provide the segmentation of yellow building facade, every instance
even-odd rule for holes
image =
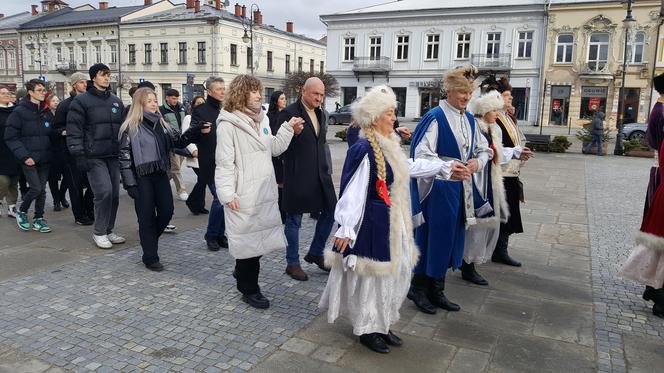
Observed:
[[[563,126],[580,127],[591,119],[595,111],[604,111],[609,127],[615,127],[619,114],[620,88],[622,84],[623,59],[625,48],[626,28],[623,22],[626,16],[626,5],[618,1],[561,2],[552,2],[549,11],[544,67],[545,87],[541,123],[546,126]],[[660,1],[643,0],[634,2],[632,8],[635,19],[628,34],[627,59],[628,63],[625,76],[624,105],[622,112],[625,123],[644,122],[647,118],[650,106],[652,91],[651,77],[664,48],[664,39],[658,39]],[[662,44],[656,55],[657,44]]]

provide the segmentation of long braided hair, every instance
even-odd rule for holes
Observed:
[[[377,175],[379,179],[386,180],[387,175],[386,168],[386,164],[384,155],[378,143],[374,130],[372,126],[368,126],[363,129],[365,136],[372,148],[375,158],[377,171]]]

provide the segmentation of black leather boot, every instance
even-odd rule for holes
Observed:
[[[664,318],[664,306],[660,306],[659,304],[654,304],[652,310],[653,314],[658,317],[663,318]]]
[[[440,279],[431,279],[428,295],[428,298],[431,303],[432,304],[448,311],[455,312],[460,310],[460,306],[452,302],[447,299],[444,293],[445,285],[445,281],[444,277]]]
[[[423,274],[414,274],[414,275],[411,281],[411,285],[407,297],[408,299],[412,300],[419,310],[427,314],[435,314],[437,311],[436,307],[430,302],[427,295],[429,278]]]
[[[381,353],[389,353],[390,350],[385,341],[381,338],[380,334],[376,333],[370,333],[368,334],[364,334],[359,337],[361,343],[370,349],[376,352]]]
[[[390,330],[389,330],[387,334],[384,334],[380,333],[379,335],[387,344],[391,346],[395,346],[399,347],[403,345],[403,342],[401,338],[397,336]]]
[[[652,301],[656,304],[660,304],[660,305],[664,306],[664,288],[656,289],[650,286],[646,286],[646,289],[643,294],[643,299],[647,301]]]
[[[502,233],[500,233],[497,243],[491,258],[492,262],[500,263],[505,264],[510,266],[521,267],[522,265],[521,263],[513,259],[509,256],[508,251],[509,235]]]
[[[488,281],[485,279],[476,271],[474,263],[467,263],[463,260],[461,269],[462,273],[462,279],[478,285],[482,285],[484,286],[488,285]]]

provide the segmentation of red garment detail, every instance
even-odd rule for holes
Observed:
[[[380,198],[387,204],[385,205],[391,206],[391,202],[389,196],[389,194],[386,182],[384,179],[378,179],[376,183],[376,190],[379,197]]]
[[[664,238],[664,179],[660,179],[662,180],[657,188],[652,204],[646,212],[640,230],[643,232],[652,234]],[[660,147],[658,157],[660,177],[664,176],[664,140]]]
[[[496,153],[496,149],[493,143],[491,143],[490,145],[489,143],[489,147],[493,152],[494,156],[493,157],[493,162],[496,166],[498,163],[498,157]]]

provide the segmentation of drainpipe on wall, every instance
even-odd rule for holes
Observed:
[[[120,21],[118,21],[117,26],[118,26],[117,41],[116,56],[116,60],[118,67],[118,92],[116,92],[118,96],[118,97],[122,98],[122,76],[121,63],[121,59],[122,51],[121,53],[120,34]]]
[[[546,85],[545,72],[544,68],[547,58],[546,54],[548,39],[548,20],[549,14],[550,2],[551,1],[547,0],[544,5],[545,17],[543,38],[542,49],[542,60],[540,64],[540,89],[542,89],[541,102],[540,101],[541,109],[539,124],[539,133],[542,134],[543,128],[543,121],[545,104],[546,94]]]

